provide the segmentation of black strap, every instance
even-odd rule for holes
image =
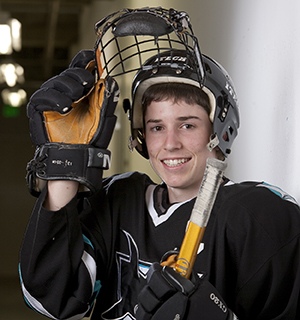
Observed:
[[[48,180],[74,180],[85,186],[90,194],[94,193],[100,189],[102,184],[102,171],[110,168],[110,162],[111,154],[109,150],[96,148],[91,145],[76,144],[46,143],[36,149],[35,156],[27,165],[27,181],[30,193],[37,197],[41,191],[38,187],[37,179]]]

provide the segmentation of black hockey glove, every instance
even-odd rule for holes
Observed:
[[[147,277],[147,285],[140,291],[138,308],[136,316],[136,320],[200,320],[232,320],[237,318],[227,307],[215,287],[204,278],[196,277],[191,281],[183,277],[172,268],[167,266],[163,267],[157,263],[153,263],[149,269]]]
[[[77,180],[88,194],[92,194],[101,188],[102,176],[102,169],[109,169],[110,159],[110,153],[107,149],[113,132],[116,120],[114,113],[119,97],[118,85],[113,78],[100,79],[95,83],[95,69],[94,54],[93,50],[81,50],[73,59],[68,69],[47,81],[32,96],[27,107],[31,139],[36,148],[34,159],[27,164],[27,182],[31,194],[38,196],[47,180]]]

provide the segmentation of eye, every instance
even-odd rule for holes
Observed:
[[[191,129],[195,127],[193,124],[187,123],[188,124],[183,124],[181,127],[185,129]]]
[[[161,126],[157,126],[159,125],[152,127],[151,126],[150,131],[152,131],[157,132],[162,130],[164,128]]]

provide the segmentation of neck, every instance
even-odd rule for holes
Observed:
[[[198,192],[198,190],[184,190],[176,188],[170,187],[168,187],[168,191],[169,201],[170,203],[183,202],[191,199],[197,196]]]
[[[196,197],[198,195],[200,186],[202,184],[200,184],[198,188],[186,189],[181,189],[168,186],[167,187],[169,200],[170,204],[172,204],[178,202],[183,202],[191,199]],[[225,181],[223,177],[221,180],[221,184],[222,183]]]

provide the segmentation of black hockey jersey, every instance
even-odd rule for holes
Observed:
[[[157,186],[145,175],[137,173],[128,173],[104,179],[102,192],[89,199],[81,200],[73,199],[68,205],[57,212],[46,211],[42,206],[46,193],[45,189],[36,203],[25,235],[20,256],[20,274],[24,296],[28,304],[37,311],[53,319],[81,319],[96,301],[92,316],[93,320],[108,319],[135,320],[135,309],[137,305],[137,295],[146,282],[147,272],[151,263],[158,261],[167,251],[180,248],[188,221],[195,199],[191,199],[182,203],[169,204],[166,187],[162,184]],[[194,273],[205,273],[209,281],[216,287],[231,310],[241,319],[300,319],[300,309],[298,305],[300,289],[300,210],[294,199],[287,195],[281,190],[265,183],[247,182],[235,184],[227,180],[221,185],[194,267]]]

